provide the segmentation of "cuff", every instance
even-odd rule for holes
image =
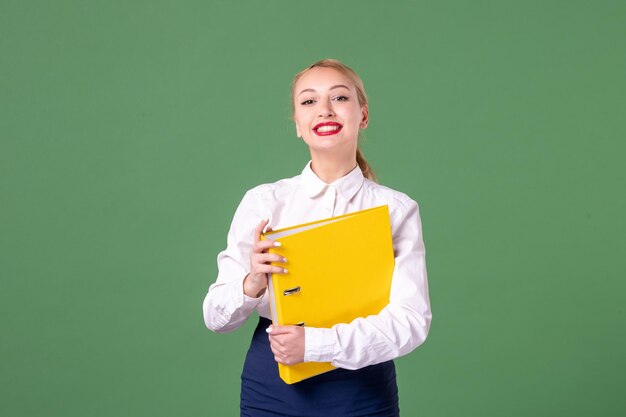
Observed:
[[[336,333],[331,329],[323,328],[305,327],[305,347],[304,362],[330,362],[333,360],[336,341]]]
[[[246,295],[243,290],[243,284],[245,277],[241,279],[238,285],[233,285],[234,294],[232,298],[235,304],[235,310],[247,315],[253,311],[258,306],[265,295],[264,292],[259,298],[253,298]]]

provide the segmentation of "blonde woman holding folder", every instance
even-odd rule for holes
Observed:
[[[399,416],[399,411],[394,359],[410,352],[425,341],[430,327],[431,316],[421,224],[417,203],[405,194],[380,185],[358,147],[359,132],[368,126],[368,103],[362,81],[354,71],[339,61],[327,59],[316,62],[296,75],[292,84],[292,102],[296,133],[310,149],[311,159],[300,175],[257,187],[247,192],[235,213],[227,239],[227,248],[218,255],[218,278],[210,287],[202,306],[206,327],[216,332],[227,332],[238,328],[256,311],[260,318],[247,355],[242,376],[241,399],[241,416]],[[260,239],[264,230],[281,228],[354,212],[388,204],[395,262],[388,305],[379,313],[327,328],[304,326],[271,326],[268,290],[268,274],[288,274],[289,260],[268,251],[280,242]],[[329,362],[338,369],[289,385],[279,378],[277,364],[294,365],[305,362]]]

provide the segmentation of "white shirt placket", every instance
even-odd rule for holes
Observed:
[[[336,188],[332,185],[328,185],[324,193],[323,200],[323,204],[325,217],[333,217],[335,212],[335,205],[337,192]]]

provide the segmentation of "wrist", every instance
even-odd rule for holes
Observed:
[[[267,286],[267,282],[266,279],[260,279],[249,273],[244,279],[243,284],[243,290],[245,295],[252,298],[258,298],[263,295]]]

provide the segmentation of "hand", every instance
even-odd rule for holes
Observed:
[[[288,271],[282,267],[269,265],[273,262],[283,263],[287,260],[280,255],[267,253],[268,249],[275,246],[280,246],[280,242],[275,242],[271,240],[261,240],[260,236],[270,220],[264,220],[254,229],[254,240],[250,260],[250,273],[245,277],[243,285],[245,294],[250,297],[256,298],[262,295],[268,285],[267,276],[268,273],[277,274],[283,274]],[[268,232],[272,229],[268,227]]]
[[[305,331],[303,327],[299,326],[272,326],[268,330],[271,349],[274,354],[274,359],[279,363],[286,365],[294,365],[304,361],[305,339]]]

